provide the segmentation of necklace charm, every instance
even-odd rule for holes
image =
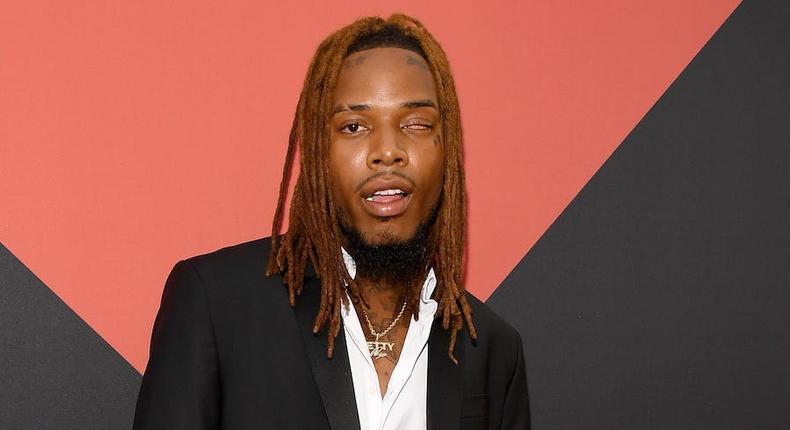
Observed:
[[[374,360],[387,356],[387,351],[392,351],[394,347],[394,342],[385,342],[379,341],[380,334],[378,334],[375,341],[367,341],[367,345],[371,356]]]
[[[368,316],[363,307],[360,308],[366,320],[369,331],[376,339],[373,341],[367,341],[368,350],[371,357],[376,360],[380,358],[388,356],[388,351],[392,351],[394,347],[394,342],[390,342],[380,341],[380,338],[386,335],[397,324],[404,312],[406,305],[406,300],[404,296],[404,301],[399,313],[385,330],[379,333],[374,329]]]

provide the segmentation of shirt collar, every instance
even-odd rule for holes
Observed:
[[[436,286],[436,276],[433,268],[430,268],[421,290],[421,300],[424,304],[433,301],[431,296]],[[351,255],[341,246],[341,250],[344,262],[349,275],[352,279],[355,278],[356,272],[356,264]]]

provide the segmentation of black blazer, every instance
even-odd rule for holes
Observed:
[[[134,421],[134,430],[273,429],[320,429],[349,430],[360,429],[343,329],[336,339],[333,359],[326,358],[326,327],[316,336],[311,331],[320,298],[320,283],[311,268],[295,307],[288,306],[287,290],[279,277],[265,277],[265,271],[271,243],[269,237],[224,248],[211,253],[178,261],[167,278],[159,311],[154,324],[147,367],[143,376]],[[529,416],[524,358],[519,334],[480,301],[468,294],[478,335],[477,342],[471,341],[466,331],[459,332],[455,353],[460,365],[453,364],[447,354],[449,335],[435,320],[429,339],[427,416],[429,429],[528,429]]]

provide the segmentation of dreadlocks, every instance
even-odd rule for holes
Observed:
[[[465,222],[465,189],[463,168],[462,135],[458,102],[448,60],[440,45],[418,20],[401,14],[395,14],[386,19],[375,17],[362,18],[333,33],[320,44],[309,66],[292,125],[272,231],[272,247],[266,276],[281,274],[288,289],[290,306],[295,306],[295,296],[301,294],[308,259],[321,282],[320,306],[312,328],[315,334],[328,324],[327,356],[332,357],[334,341],[341,327],[341,304],[347,304],[346,290],[354,303],[360,301],[360,289],[348,273],[340,252],[343,236],[338,220],[338,211],[332,199],[327,158],[330,139],[328,123],[333,93],[343,60],[352,53],[378,47],[398,47],[416,52],[426,59],[436,83],[445,149],[445,172],[440,206],[427,238],[428,264],[433,266],[438,280],[434,298],[438,304],[436,318],[441,317],[442,328],[450,331],[449,357],[454,363],[458,363],[453,354],[458,332],[465,322],[471,338],[477,337],[463,285]],[[289,230],[280,237],[286,195],[297,145],[300,151],[300,171],[293,193],[289,215]],[[409,316],[418,317],[419,291],[407,291]]]

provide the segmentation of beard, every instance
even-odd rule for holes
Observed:
[[[393,238],[386,238],[383,243],[372,244],[363,237],[362,233],[345,221],[343,214],[339,217],[339,226],[346,240],[346,250],[353,257],[358,275],[375,282],[386,282],[392,285],[407,285],[416,281],[425,274],[430,258],[428,254],[428,242],[431,229],[437,218],[441,199],[432,207],[427,218],[420,222],[412,236],[404,240],[400,240]]]

